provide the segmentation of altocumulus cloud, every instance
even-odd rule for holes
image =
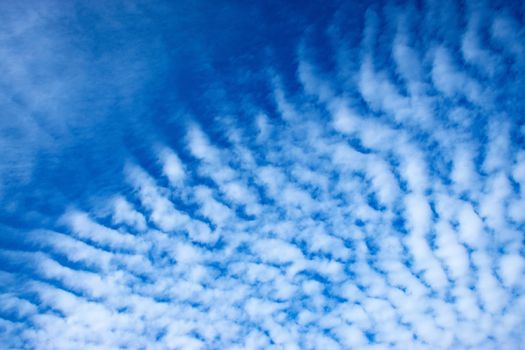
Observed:
[[[525,139],[523,91],[525,87],[525,7],[517,2],[431,1],[393,2],[302,4],[207,5],[203,3],[116,4],[3,3],[1,32],[0,142],[3,152],[0,168],[1,237],[0,244],[0,347],[7,349],[452,349],[523,349],[525,338]]]

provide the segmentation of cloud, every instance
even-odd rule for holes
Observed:
[[[11,86],[19,85],[18,95],[2,86],[1,107],[16,99],[28,102],[5,110],[20,116],[19,122],[1,121],[0,145],[19,150],[0,163],[0,172],[13,169],[13,178],[30,185],[27,197],[10,199],[9,215],[0,216],[3,233],[0,238],[0,332],[7,348],[290,349],[382,349],[519,348],[524,339],[525,263],[523,240],[525,164],[521,91],[523,20],[512,7],[468,4],[462,13],[429,0],[423,7],[374,4],[365,11],[330,7],[322,12],[314,5],[281,8],[294,21],[283,24],[281,38],[264,36],[280,15],[263,6],[244,7],[246,20],[260,23],[262,29],[253,29],[253,51],[231,55],[235,47],[207,48],[208,35],[232,46],[236,40],[220,36],[245,27],[232,20],[241,5],[229,5],[209,18],[196,16],[174,27],[163,23],[173,14],[191,10],[166,4],[124,6],[122,15],[98,3],[85,10],[100,17],[100,33],[85,26],[81,10],[9,8],[7,33],[0,35],[8,58],[0,63]],[[78,15],[71,21],[85,31],[87,38],[112,52],[94,64],[108,77],[91,80],[92,69],[76,79],[69,75],[85,66],[84,58],[97,58],[97,45],[85,45],[63,79],[55,70],[40,69],[64,61],[46,50],[58,48],[73,58],[76,38],[67,33],[64,13]],[[110,121],[113,102],[89,103],[91,97],[126,98],[138,91],[151,91],[153,102],[116,103],[115,124]],[[126,63],[136,57],[140,74],[113,73],[112,48],[122,48]],[[94,92],[79,96],[80,105],[93,106],[94,118],[84,122],[72,104],[78,94],[68,91],[85,83]],[[181,50],[175,73],[149,55],[168,55]],[[53,170],[67,168],[67,163],[80,169],[59,179]],[[51,146],[56,132],[79,137]],[[185,40],[176,46],[168,36],[175,27]],[[28,44],[40,38],[34,58],[25,55]],[[128,46],[120,29],[137,29]],[[0,193],[14,193],[20,188],[7,181]],[[209,34],[206,23],[219,23],[225,28]],[[343,41],[347,32],[360,33],[360,39]],[[33,81],[30,66],[35,66],[42,79]],[[37,141],[24,149],[21,141],[34,137]],[[449,16],[457,19],[444,29],[442,21]],[[43,118],[22,117],[39,111]],[[74,112],[57,122],[53,116]],[[128,22],[142,17],[136,28]],[[47,142],[57,153],[47,154]],[[174,80],[177,93],[168,93]]]

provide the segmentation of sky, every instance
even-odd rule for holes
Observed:
[[[284,349],[288,350],[391,349],[525,349],[525,2],[496,0],[346,1],[120,1],[0,1],[0,349]]]

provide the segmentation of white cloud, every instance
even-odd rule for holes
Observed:
[[[74,235],[81,239],[104,245],[112,249],[117,249],[142,250],[145,244],[141,242],[135,237],[130,234],[111,229],[99,224],[91,219],[86,213],[75,211],[71,211],[64,215],[61,220],[69,226]]]
[[[499,271],[505,285],[509,287],[515,286],[518,282],[522,284],[523,278],[523,273],[525,266],[525,259],[521,256],[517,254],[509,254],[501,257],[499,265]]]
[[[277,264],[299,262],[303,259],[303,255],[299,248],[293,245],[281,240],[277,239],[266,239],[264,240],[258,240],[253,244],[253,248],[256,254],[260,256],[263,261]]]
[[[469,203],[464,203],[459,209],[458,215],[459,229],[459,235],[462,241],[466,244],[474,248],[478,248],[483,246],[486,241],[485,232],[483,228],[483,224],[480,218]]]
[[[114,205],[113,222],[116,224],[125,224],[135,228],[141,231],[146,228],[146,222],[145,218],[143,214],[135,210],[130,203],[126,201],[126,199],[121,196],[117,196],[114,200]]]
[[[46,221],[0,252],[4,272],[0,272],[0,331],[10,347],[198,349],[385,349],[514,348],[523,343],[525,262],[522,236],[525,207],[525,157],[512,108],[521,106],[513,94],[506,101],[504,87],[518,85],[500,76],[505,64],[522,69],[520,33],[511,15],[472,11],[470,4],[464,31],[450,37],[446,28],[435,30],[432,16],[413,7],[391,7],[368,11],[361,46],[353,47],[356,38],[341,43],[335,70],[318,57],[329,58],[330,51],[319,53],[309,43],[313,27],[305,33],[294,63],[295,82],[286,71],[269,73],[268,106],[248,97],[231,108],[216,108],[226,115],[205,120],[213,125],[190,121],[174,148],[153,146],[146,160],[135,154],[123,170],[123,181],[117,192],[83,201],[67,210],[57,222]],[[481,25],[485,19],[492,24],[490,44]],[[330,29],[332,33],[342,30],[336,20]],[[421,25],[420,39],[410,30]],[[382,35],[383,27],[393,31],[393,35]],[[355,57],[356,61],[344,63],[343,57]]]
[[[459,96],[463,96],[473,103],[483,105],[488,102],[483,90],[478,82],[472,79],[467,75],[456,67],[452,60],[451,56],[447,49],[442,46],[440,46],[435,49],[433,66],[432,71],[432,79],[437,89],[446,97],[451,98]]]
[[[180,186],[184,180],[186,175],[185,170],[181,161],[177,155],[171,150],[166,148],[161,151],[160,155],[161,161],[163,165],[163,171],[164,175],[168,178],[171,184],[176,187]]]

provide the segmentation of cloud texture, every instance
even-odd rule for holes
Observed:
[[[251,49],[227,35],[251,27],[240,19],[215,40],[227,44],[224,50],[204,47],[209,33],[198,33],[195,42],[185,37],[185,49],[175,47],[172,40],[150,43],[167,33],[166,15],[196,9],[139,6],[118,11],[101,6],[87,9],[104,19],[104,26],[86,32],[128,29],[135,16],[145,22],[131,43],[120,43],[121,34],[101,39],[104,45],[122,45],[126,68],[134,67],[133,74],[112,70],[117,53],[104,54],[95,65],[81,61],[97,54],[95,43],[74,45],[61,23],[79,8],[30,16],[24,7],[12,9],[7,32],[0,35],[5,57],[0,63],[8,84],[0,87],[2,112],[0,144],[9,155],[0,162],[3,231],[0,246],[0,333],[4,348],[81,349],[521,349],[525,340],[525,161],[523,116],[525,8],[509,3],[428,1],[421,3],[330,4],[319,14],[321,6],[285,7],[271,19],[265,6],[221,8],[216,25],[247,12],[266,18],[262,31],[281,15],[287,17],[288,37],[270,39],[254,28]],[[73,71],[108,68],[114,77],[60,76],[45,73],[37,80],[31,66],[52,67],[58,55],[19,58],[42,35],[52,46],[90,48],[67,66]],[[187,84],[183,73],[169,69],[178,64],[170,51],[199,52],[199,60],[187,64],[196,82]],[[82,85],[89,91],[76,94],[66,90]],[[165,92],[171,78],[177,93]],[[240,57],[236,62],[227,62],[230,52]],[[111,101],[85,99],[110,95]],[[152,19],[161,23],[145,32]],[[193,27],[208,18],[195,17]],[[47,168],[57,172],[40,178]],[[145,46],[151,50],[145,57],[140,53]],[[39,23],[51,33],[38,32]],[[106,19],[120,12],[114,23]],[[83,20],[72,21],[85,30]],[[288,19],[298,10],[297,21]],[[85,107],[94,115],[87,119]]]

